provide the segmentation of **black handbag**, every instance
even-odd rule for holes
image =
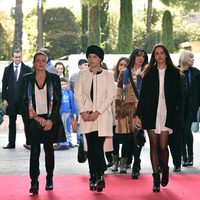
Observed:
[[[135,127],[133,131],[133,136],[135,140],[136,145],[138,145],[140,147],[144,146],[145,142],[146,142],[146,138],[144,132],[144,130],[143,129],[139,129]]]
[[[79,163],[84,163],[87,159],[87,153],[88,152],[84,151],[84,148],[83,141],[81,141],[78,148],[78,153],[77,158]]]
[[[2,108],[0,108],[0,125],[3,123],[4,119],[5,112],[4,112]]]

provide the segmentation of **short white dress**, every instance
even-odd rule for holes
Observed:
[[[159,73],[159,96],[157,112],[156,123],[156,129],[154,130],[156,134],[161,134],[161,131],[168,131],[170,135],[172,133],[172,129],[165,127],[165,125],[167,114],[166,104],[165,100],[164,85],[164,81],[166,68],[162,69],[158,69]]]

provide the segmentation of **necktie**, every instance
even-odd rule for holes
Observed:
[[[15,78],[17,82],[18,79],[18,66],[16,64],[15,69]]]

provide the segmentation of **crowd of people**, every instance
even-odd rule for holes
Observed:
[[[80,142],[84,142],[84,149],[87,153],[87,157],[89,169],[89,189],[102,192],[106,185],[104,178],[105,170],[110,169],[113,173],[119,170],[121,174],[127,173],[127,168],[132,168],[131,179],[139,179],[142,161],[140,157],[142,146],[137,144],[133,134],[135,129],[145,130],[149,138],[150,148],[150,158],[152,167],[153,185],[152,192],[160,192],[160,186],[166,187],[169,181],[169,154],[168,145],[170,150],[174,167],[173,172],[180,172],[182,167],[193,166],[193,135],[191,129],[192,122],[197,121],[197,114],[200,104],[200,71],[193,66],[194,60],[194,54],[187,50],[181,52],[178,66],[174,65],[167,48],[161,44],[157,44],[152,50],[150,59],[143,48],[135,48],[128,57],[119,58],[113,71],[109,71],[104,61],[104,52],[102,48],[96,45],[88,46],[86,50],[86,58],[77,61],[79,72],[67,78],[66,69],[63,63],[59,61],[53,65],[50,58],[50,51],[45,48],[40,49],[33,57],[33,67],[26,66],[22,61],[22,53],[18,49],[13,51],[11,64],[5,68],[2,81],[2,101],[9,119],[8,143],[3,149],[15,149],[16,133],[16,120],[17,114],[22,115],[24,126],[26,142],[23,146],[31,151],[29,173],[31,181],[30,193],[38,195],[39,185],[38,178],[40,173],[39,166],[39,160],[41,148],[39,144],[43,144],[45,154],[46,180],[46,190],[53,190],[54,150],[64,150],[78,146]],[[77,141],[74,145],[71,140],[72,135],[71,124],[74,118],[76,122]]]

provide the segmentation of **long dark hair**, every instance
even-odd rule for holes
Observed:
[[[129,57],[129,62],[127,66],[128,69],[130,70],[133,66],[135,63],[136,56],[140,55],[142,52],[143,52],[145,56],[144,57],[144,61],[142,65],[144,67],[147,63],[148,65],[148,56],[145,50],[141,48],[135,48]]]
[[[150,62],[149,65],[150,68],[157,65],[155,58],[155,52],[156,48],[162,48],[162,49],[164,52],[166,56],[166,63],[167,67],[172,67],[176,68],[175,65],[174,65],[169,53],[168,49],[162,44],[159,44],[155,45],[152,51],[151,56]]]
[[[126,57],[120,57],[115,67],[114,76],[115,81],[119,80],[118,79],[119,73],[120,73],[119,69],[119,65],[122,60],[126,61],[128,65],[129,61],[130,60]]]
[[[57,62],[55,63],[55,67],[56,69],[57,65],[62,65],[63,67],[63,75],[65,78],[66,73],[64,64],[61,62]]]

